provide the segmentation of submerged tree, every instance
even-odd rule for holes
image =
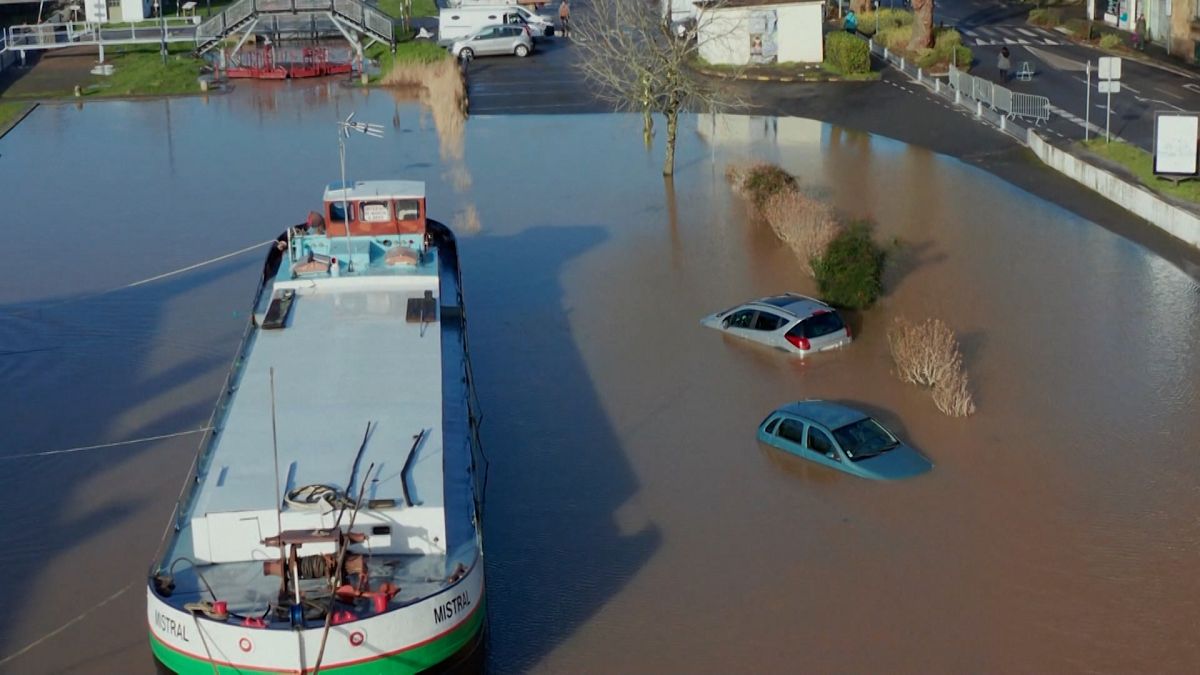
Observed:
[[[643,118],[643,136],[648,144],[653,132],[653,115],[662,115],[666,125],[666,153],[662,174],[673,175],[679,115],[686,110],[714,110],[733,104],[734,100],[720,85],[720,80],[699,76],[689,67],[699,56],[698,35],[704,27],[716,20],[710,11],[702,10],[698,19],[683,25],[673,24],[658,2],[651,0],[592,0],[589,6],[572,13],[571,35],[574,49],[580,52],[579,67],[589,81],[595,85],[597,96],[613,104],[619,109],[640,112]],[[719,1],[705,5],[709,9],[721,6]]]

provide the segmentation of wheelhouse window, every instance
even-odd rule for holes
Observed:
[[[345,223],[346,219],[346,206],[340,200],[335,202],[331,202],[329,211],[330,215],[330,220],[333,222]]]
[[[382,222],[386,223],[391,221],[391,216],[390,203],[387,201],[362,201],[359,205],[362,221],[370,223]]]
[[[786,419],[780,423],[778,430],[778,437],[791,441],[797,444],[803,444],[803,423],[796,420]]]
[[[419,200],[413,199],[397,199],[395,202],[397,220],[419,220],[420,212]]]

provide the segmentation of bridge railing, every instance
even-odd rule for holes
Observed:
[[[255,14],[277,14],[328,11],[341,16],[381,38],[389,40],[393,39],[393,22],[391,17],[379,10],[367,5],[361,0],[238,0],[220,13],[199,25],[196,32],[197,44],[203,44],[220,38]]]

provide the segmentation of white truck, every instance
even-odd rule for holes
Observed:
[[[663,17],[669,21],[673,31],[678,37],[683,37],[689,27],[694,25],[698,15],[697,0],[661,0]]]
[[[554,25],[549,18],[542,16],[531,10],[516,4],[502,4],[494,0],[485,5],[464,1],[461,6],[440,9],[439,22],[438,43],[447,45],[488,25],[522,23],[529,26],[532,38],[554,35]]]

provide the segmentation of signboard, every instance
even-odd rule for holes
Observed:
[[[1120,93],[1120,82],[1116,80],[1103,80],[1103,79],[1098,82],[1098,89],[1099,93],[1106,94],[1104,93],[1111,94]]]
[[[1155,118],[1154,173],[1181,176],[1195,176],[1198,172],[1198,140],[1200,140],[1200,115],[1193,113],[1158,113]]]
[[[1121,57],[1099,57],[1099,78],[1102,80],[1117,80],[1121,79]]]

